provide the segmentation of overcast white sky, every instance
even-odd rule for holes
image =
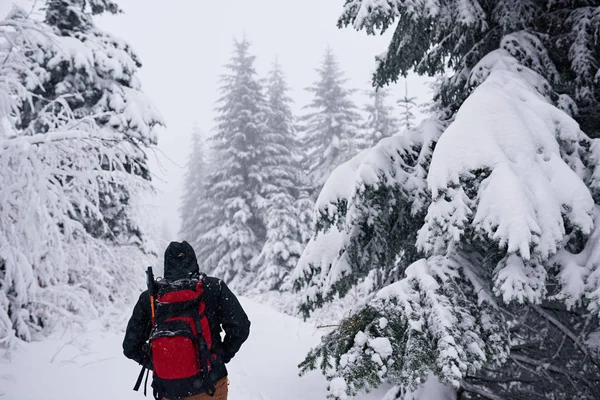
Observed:
[[[122,15],[97,18],[97,23],[101,28],[128,41],[142,59],[143,66],[139,74],[143,89],[161,112],[168,126],[159,132],[158,159],[151,159],[158,193],[147,212],[148,218],[158,227],[166,223],[174,239],[178,239],[177,234],[179,223],[177,209],[181,192],[184,169],[190,146],[190,135],[195,122],[207,134],[212,128],[215,102],[218,96],[218,78],[224,65],[231,55],[233,38],[245,35],[252,43],[251,52],[257,56],[257,71],[264,76],[276,54],[287,76],[297,112],[310,100],[310,94],[303,90],[317,79],[315,69],[319,64],[326,46],[332,47],[349,81],[348,86],[366,91],[374,66],[374,56],[386,50],[393,29],[384,36],[367,36],[365,32],[356,32],[352,28],[338,29],[335,25],[344,5],[344,0],[149,0],[116,0],[124,11]],[[419,102],[430,101],[430,91],[424,78],[409,75],[408,86],[410,95],[417,96]],[[398,98],[404,96],[404,83],[393,87],[393,95]],[[12,0],[0,0],[0,15],[5,15]],[[358,106],[362,105],[362,97],[357,97]],[[29,0],[17,0],[22,4]]]

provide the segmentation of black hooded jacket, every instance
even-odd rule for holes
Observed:
[[[225,364],[229,362],[238,351],[249,335],[250,321],[236,297],[222,280],[207,276],[204,280],[204,301],[212,338],[212,352],[217,354],[217,362],[213,369],[215,381],[228,375]],[[151,331],[151,309],[149,291],[144,291],[139,297],[127,326],[125,338],[123,342],[123,349],[125,356],[136,361],[140,364],[152,369],[151,361],[148,356],[147,344]],[[168,282],[191,277],[200,277],[199,269],[193,248],[185,242],[172,242],[168,247],[165,253],[164,279]],[[225,338],[221,340],[221,330],[225,331]]]

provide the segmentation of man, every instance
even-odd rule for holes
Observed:
[[[202,298],[204,302],[204,312],[210,328],[209,338],[213,340],[210,352],[213,359],[209,374],[193,390],[190,397],[171,396],[158,390],[158,397],[166,396],[163,400],[227,400],[228,384],[227,371],[225,366],[236,354],[249,335],[250,322],[246,314],[235,296],[221,280],[211,277],[204,277]],[[148,342],[152,329],[152,318],[154,309],[151,305],[150,296],[146,289],[140,296],[127,327],[125,338],[123,344],[124,355],[151,370],[153,369],[152,359],[148,350]],[[165,252],[164,263],[164,280],[167,284],[184,280],[200,279],[199,268],[194,250],[187,242],[170,242]],[[153,384],[156,398],[157,389],[155,377]],[[221,340],[221,327],[225,333],[225,338]]]

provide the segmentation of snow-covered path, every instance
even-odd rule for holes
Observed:
[[[0,400],[143,400],[143,394],[131,391],[140,370],[135,362],[125,359],[121,351],[122,332],[113,332],[97,321],[92,323],[86,333],[68,332],[41,342],[24,344],[13,353],[12,362],[0,357]],[[236,357],[228,366],[230,378],[230,400],[314,400],[325,399],[327,383],[319,373],[313,372],[303,377],[298,376],[297,365],[311,346],[318,343],[320,332],[312,325],[283,314],[249,299],[240,299],[252,322],[250,337]],[[381,399],[385,391],[356,397],[361,400]]]

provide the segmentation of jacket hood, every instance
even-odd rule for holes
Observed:
[[[181,242],[171,242],[167,248],[164,255],[164,279],[168,281],[173,281],[186,278],[199,277],[200,273],[199,268],[194,250],[190,244],[186,241]]]

